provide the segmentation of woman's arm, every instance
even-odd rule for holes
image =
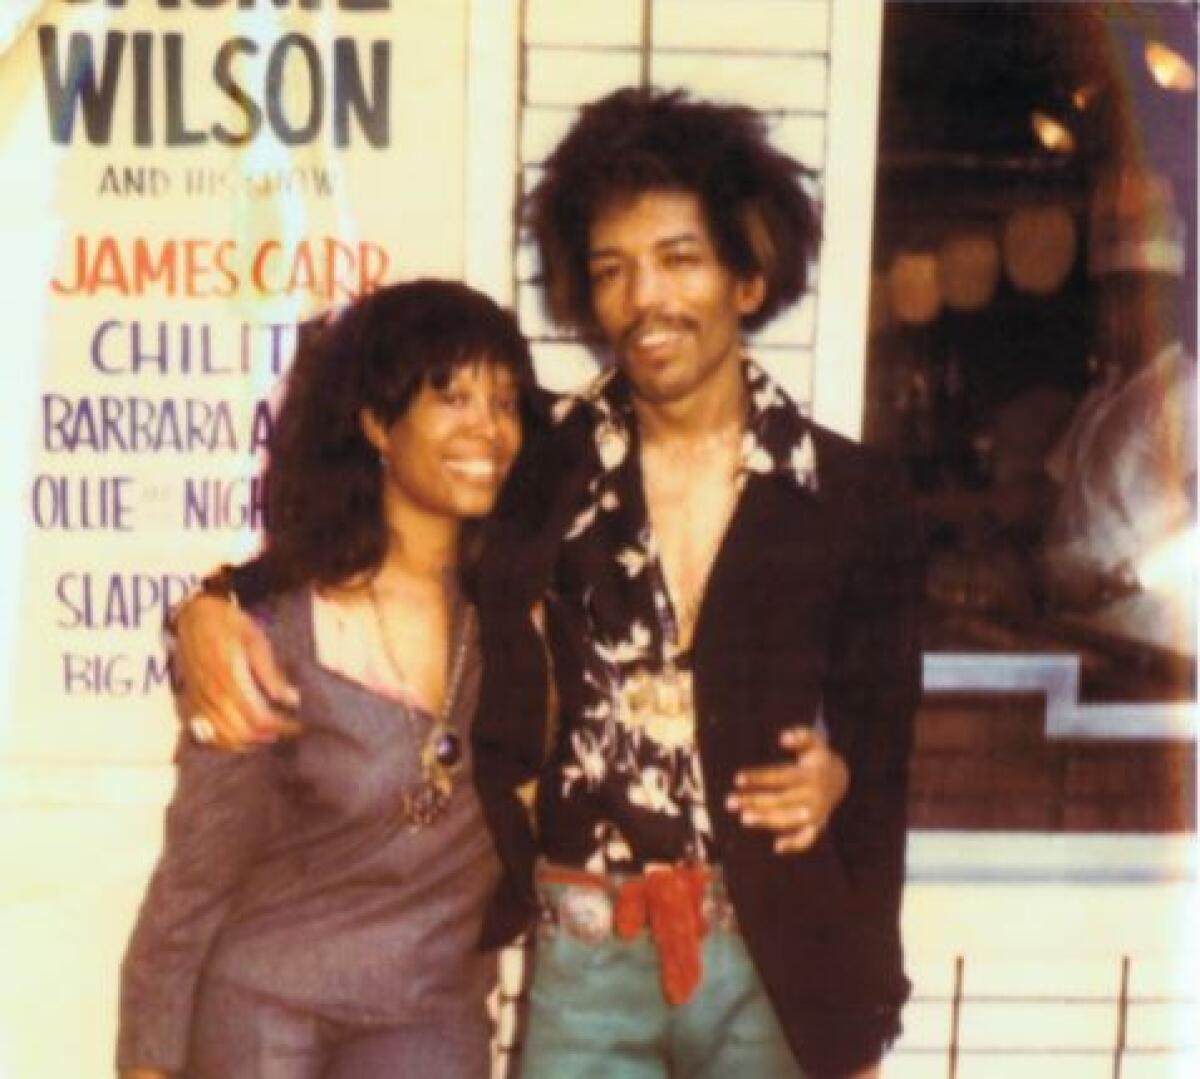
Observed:
[[[779,855],[805,852],[813,845],[849,789],[850,777],[846,763],[831,747],[823,734],[810,728],[796,727],[785,730],[780,737],[780,748],[791,757],[788,762],[744,769],[735,777],[736,791],[727,797],[726,808],[738,813],[742,826],[767,830],[774,834],[774,849]]]
[[[164,847],[146,892],[121,968],[117,1065],[123,1071],[182,1071],[185,1065],[195,992],[202,965],[245,872],[272,828],[273,788],[269,771],[274,762],[268,749],[238,755],[200,746],[183,732],[177,751],[178,778],[175,793],[167,810]]]

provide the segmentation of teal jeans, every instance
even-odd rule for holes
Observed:
[[[628,941],[609,934],[596,941],[583,940],[557,926],[542,932],[536,942],[528,1026],[522,1057],[522,1079],[714,1079],[803,1079],[738,931],[712,926],[702,944],[703,970],[701,985],[687,1002],[673,1007],[662,996],[655,945],[646,930]]]

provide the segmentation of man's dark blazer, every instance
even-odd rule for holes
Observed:
[[[919,611],[922,567],[916,520],[897,469],[875,453],[812,424],[818,489],[805,491],[785,476],[750,475],[713,567],[693,646],[699,747],[720,860],[742,932],[791,1045],[807,1075],[841,1074],[872,1061],[899,1030],[899,1012],[910,988],[903,974],[899,922],[905,846],[907,766],[920,681]],[[506,942],[525,924],[533,909],[532,874],[537,842],[515,788],[540,773],[547,756],[545,653],[528,614],[552,578],[559,545],[597,462],[586,409],[576,409],[560,427],[533,430],[489,531],[478,579],[485,669],[480,715],[475,727],[477,782],[507,873],[484,927],[487,944]],[[784,759],[777,737],[787,727],[816,723],[819,715],[851,773],[850,791],[813,848],[801,855],[776,855],[770,833],[743,828],[723,807],[737,770]]]

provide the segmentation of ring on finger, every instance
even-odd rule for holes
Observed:
[[[198,714],[189,719],[188,726],[191,736],[198,744],[210,744],[216,740],[216,729],[211,719],[203,714]]]

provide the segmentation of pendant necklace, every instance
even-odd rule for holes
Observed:
[[[655,741],[668,746],[689,746],[695,743],[695,706],[693,673],[689,663],[680,663],[680,657],[690,648],[711,569],[734,507],[738,490],[735,483],[722,513],[722,521],[706,554],[706,568],[699,586],[690,597],[679,590],[677,614],[664,563],[651,526],[645,538],[654,555],[651,561],[655,607],[663,643],[662,666],[657,673],[640,672],[632,677],[625,696],[631,723],[644,729]],[[684,630],[689,634],[688,649],[683,648]],[[723,436],[720,444],[729,444],[728,436]]]
[[[421,779],[402,794],[398,814],[403,823],[411,830],[418,830],[438,821],[445,813],[449,805],[455,775],[459,771],[463,758],[463,740],[451,723],[465,664],[465,659],[473,625],[474,612],[470,605],[464,605],[458,634],[451,637],[455,640],[455,650],[441,707],[434,719],[420,751]],[[375,582],[368,584],[370,600],[385,657],[401,685],[407,685],[408,681],[388,638],[382,608]]]

